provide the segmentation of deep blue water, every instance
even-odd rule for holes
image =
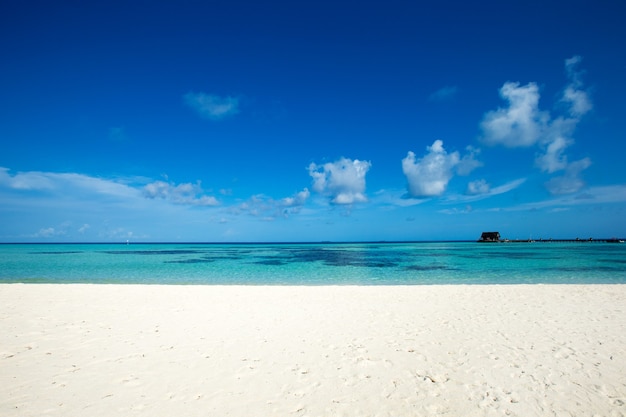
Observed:
[[[552,242],[516,243],[431,242],[423,243],[237,244],[0,244],[0,283],[121,283],[166,284],[328,285],[487,284],[549,283],[567,284],[572,283],[626,283],[626,244],[590,242],[556,243]]]

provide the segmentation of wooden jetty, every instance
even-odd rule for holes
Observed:
[[[583,239],[579,238],[571,239],[552,239],[554,238],[545,239],[541,238],[537,239],[502,239],[499,232],[483,232],[477,242],[482,243],[532,243],[536,242],[545,243],[573,243],[577,242],[584,243],[584,242],[591,243],[593,242],[598,243],[624,243],[624,239],[616,238],[591,238]]]

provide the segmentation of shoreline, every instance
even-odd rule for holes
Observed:
[[[569,415],[626,415],[626,324],[623,319],[626,302],[626,284],[599,284],[413,285],[407,286],[289,286],[86,284],[0,284],[0,414],[4,416],[44,415],[75,416],[143,415],[147,416],[194,415],[266,416],[283,415],[306,416],[338,415],[355,416],[509,415],[518,416]]]

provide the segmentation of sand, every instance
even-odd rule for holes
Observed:
[[[0,416],[13,416],[441,416],[624,416],[626,412],[626,285],[582,286],[577,285],[358,287],[177,286],[2,284],[0,288]]]

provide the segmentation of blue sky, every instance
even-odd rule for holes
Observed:
[[[477,239],[482,231],[497,230],[506,238],[626,237],[625,103],[626,80],[626,6],[617,1],[351,2],[140,1],[42,2],[7,0],[0,7],[0,241],[315,241]]]

